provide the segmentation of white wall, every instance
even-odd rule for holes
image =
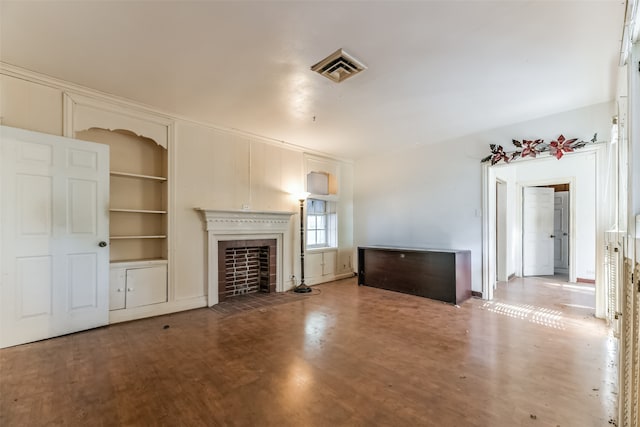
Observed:
[[[597,131],[601,140],[608,140],[613,109],[612,103],[603,103],[584,108],[430,145],[421,145],[430,142],[417,140],[415,148],[359,160],[355,163],[354,200],[355,245],[381,244],[462,249],[470,249],[472,253],[472,288],[476,291],[482,291],[482,224],[480,216],[482,208],[482,177],[480,160],[488,154],[490,142],[500,144],[512,150],[511,139],[531,139],[542,138],[548,141],[562,133],[568,138],[575,137],[589,140]]]
[[[315,171],[325,172],[337,177],[338,183],[337,192],[329,195],[310,195],[309,198],[317,198],[336,202],[338,225],[338,248],[309,249],[305,253],[305,283],[312,285],[326,281],[328,276],[335,274],[339,276],[353,275],[353,168],[352,164],[338,163],[329,159],[317,156],[305,155],[305,176],[309,173]],[[296,274],[298,280],[300,275]]]
[[[172,178],[174,186],[174,204],[168,208],[175,227],[171,239],[170,256],[173,260],[174,271],[171,275],[175,301],[200,299],[207,294],[206,271],[206,235],[202,218],[194,207],[225,210],[240,210],[247,206],[250,210],[296,212],[290,225],[295,247],[292,259],[284,260],[284,289],[292,286],[291,275],[299,276],[299,226],[298,203],[292,195],[304,189],[304,152],[286,144],[280,145],[236,132],[225,131],[176,117],[174,121],[175,136],[172,162],[176,168]],[[63,105],[63,92],[68,89],[65,82],[49,81],[44,75],[33,79],[32,74],[18,77],[0,74],[0,124],[62,136],[64,118]],[[331,280],[342,275],[352,275],[350,258],[353,252],[353,165],[345,161],[331,160],[340,171],[340,198],[338,206],[339,234],[335,271],[315,282]],[[92,90],[68,84],[71,88],[98,99],[107,97]]]
[[[510,139],[556,138],[562,132],[568,137],[590,138],[597,131],[602,139],[608,139],[612,104],[604,103],[585,108],[517,124],[431,145],[417,139],[415,148],[360,160],[353,166],[348,163],[341,164],[342,193],[340,203],[340,245],[337,266],[345,272],[352,253],[352,235],[357,245],[381,244],[468,249],[472,250],[472,285],[474,290],[481,291],[482,257],[482,191],[480,159],[488,154],[488,143],[498,143],[511,148]],[[204,272],[199,269],[204,260],[205,241],[201,221],[191,208],[198,206],[226,209],[239,209],[247,203],[255,210],[280,206],[285,210],[296,210],[295,202],[289,203],[285,195],[288,179],[299,172],[298,184],[302,189],[303,169],[301,152],[272,146],[261,141],[181,120],[176,120],[176,236],[173,253],[179,261],[176,265],[176,296],[182,298],[199,294],[204,287]],[[33,83],[2,75],[0,82],[0,114],[3,124],[61,135],[62,124],[62,90],[53,86]],[[268,158],[280,162],[279,168],[266,167],[263,161]]]
[[[39,84],[35,84],[25,80],[10,77],[0,74],[0,124],[35,131],[61,136],[63,131],[63,101],[62,90]]]

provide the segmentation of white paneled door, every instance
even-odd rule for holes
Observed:
[[[568,274],[569,270],[569,212],[569,191],[554,192],[554,269],[555,273]]]
[[[52,337],[108,324],[109,258],[108,238],[109,146],[0,126],[0,202],[1,232],[0,275],[0,348]]]
[[[554,275],[554,270],[554,188],[524,187],[523,192],[523,276]]]

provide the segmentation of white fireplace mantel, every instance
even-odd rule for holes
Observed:
[[[238,240],[271,239],[276,239],[277,243],[276,270],[276,292],[284,292],[284,276],[283,272],[284,260],[292,260],[291,217],[296,212],[233,210],[219,210],[200,208],[194,208],[202,213],[208,238],[208,306],[218,304],[218,245],[219,241]]]

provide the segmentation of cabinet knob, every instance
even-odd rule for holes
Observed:
[[[131,292],[132,290],[133,292],[133,288],[127,288],[127,291]]]
[[[107,245],[108,244],[104,241],[100,241],[98,244],[99,247],[106,247]]]
[[[122,292],[123,289],[121,288],[117,288],[117,292]]]

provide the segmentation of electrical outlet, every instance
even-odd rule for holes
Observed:
[[[249,204],[243,204],[242,206],[242,210],[249,210],[249,206],[250,208]]]

